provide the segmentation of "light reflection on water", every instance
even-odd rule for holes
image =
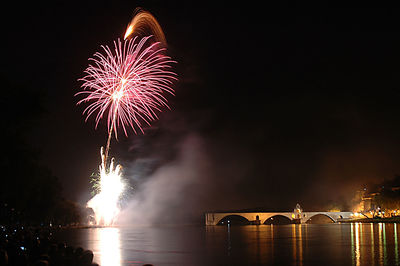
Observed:
[[[104,266],[142,265],[148,263],[155,265],[297,265],[352,265],[356,266],[367,265],[400,265],[399,256],[399,224],[371,224],[353,223],[351,224],[308,224],[244,226],[185,226],[102,228],[71,230],[59,238],[75,246],[81,246],[93,250],[96,262]]]
[[[102,228],[99,230],[97,230],[97,235],[99,251],[95,256],[100,258],[100,265],[105,266],[121,266],[121,256],[120,237],[120,233],[118,228]]]
[[[395,250],[395,261],[398,265],[399,263],[399,252],[398,241],[397,226],[399,225],[395,224],[394,225],[394,234]]]
[[[352,261],[354,265],[400,265],[399,257],[398,236],[398,224],[384,224],[386,223],[370,224],[355,223],[351,225]],[[375,241],[376,238],[379,241]]]

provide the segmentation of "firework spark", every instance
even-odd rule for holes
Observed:
[[[127,127],[132,128],[135,133],[137,129],[143,132],[143,124],[151,125],[149,123],[157,118],[157,112],[160,112],[162,107],[168,107],[164,93],[174,94],[174,92],[171,86],[176,77],[175,73],[171,71],[171,64],[176,62],[164,54],[165,48],[161,47],[159,41],[145,46],[149,41],[150,37],[146,37],[137,42],[137,38],[129,40],[122,41],[118,39],[114,44],[114,52],[109,46],[101,46],[106,54],[95,53],[93,58],[88,59],[94,63],[85,70],[86,76],[79,80],[84,82],[82,86],[83,90],[75,95],[85,95],[86,97],[78,102],[78,104],[91,102],[83,113],[87,115],[86,120],[97,112],[95,119],[96,123],[96,129],[102,117],[107,116],[107,125],[109,133],[113,131],[117,137],[117,128],[121,126],[127,137]]]
[[[97,224],[108,226],[113,224],[115,218],[120,211],[118,205],[120,197],[123,193],[126,187],[126,186],[121,177],[121,165],[115,166],[114,158],[113,160],[112,158],[110,166],[107,171],[106,158],[102,147],[101,152],[102,163],[99,167],[100,177],[97,184],[99,193],[94,196],[87,204],[87,206],[93,209],[96,217],[95,218]]]

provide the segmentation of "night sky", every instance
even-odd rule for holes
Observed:
[[[153,216],[165,216],[172,211],[179,217],[195,216],[204,211],[255,208],[289,211],[299,202],[305,210],[322,208],[336,202],[349,202],[356,190],[400,174],[400,78],[400,18],[396,9],[305,9],[265,6],[259,1],[242,4],[231,2],[223,6],[175,1],[111,1],[107,4],[71,3],[52,3],[13,4],[2,18],[2,92],[11,88],[6,84],[20,84],[30,92],[16,98],[8,98],[3,119],[21,119],[32,124],[23,135],[27,144],[37,148],[39,162],[48,168],[62,182],[64,197],[84,203],[90,198],[89,178],[100,162],[99,149],[107,140],[106,125],[102,122],[96,131],[93,119],[85,123],[82,114],[84,106],[75,106],[78,98],[74,96],[82,84],[78,81],[88,64],[88,60],[103,44],[112,45],[113,40],[122,37],[136,7],[142,7],[153,14],[163,28],[168,44],[168,52],[178,63],[175,68],[180,80],[175,86],[176,97],[169,97],[171,110],[165,110],[144,134],[123,136],[122,130],[118,141],[113,140],[110,153],[124,166],[125,177],[129,179],[134,189],[132,208],[139,205],[155,210]]]

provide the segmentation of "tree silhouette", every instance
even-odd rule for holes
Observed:
[[[41,89],[37,89],[30,85],[7,82],[7,78],[1,77],[3,82],[1,86],[2,96],[0,99],[0,111],[3,115],[2,125],[3,125],[0,135],[2,141],[0,155],[1,182],[0,189],[0,223],[31,223],[36,224],[65,219],[60,217],[59,211],[57,209],[66,204],[64,199],[61,196],[62,188],[59,181],[46,166],[41,165],[39,159],[39,150],[35,149],[29,142],[29,135],[41,116],[45,113],[44,105],[45,95]],[[79,219],[78,215],[71,214],[72,218]]]

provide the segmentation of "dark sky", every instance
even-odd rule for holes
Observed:
[[[28,142],[41,151],[40,160],[62,181],[65,197],[83,202],[90,197],[89,177],[99,164],[99,147],[105,144],[107,136],[104,122],[95,131],[93,119],[84,123],[83,106],[76,106],[77,99],[74,95],[82,85],[76,80],[81,77],[90,57],[104,44],[111,45],[113,40],[122,37],[135,8],[140,6],[149,11],[158,19],[167,38],[169,53],[178,62],[176,69],[180,80],[175,86],[176,96],[170,99],[171,111],[166,110],[144,135],[121,136],[118,142],[113,140],[111,154],[124,166],[125,174],[142,200],[152,196],[154,202],[163,201],[166,209],[198,210],[233,209],[261,207],[283,210],[294,207],[297,202],[310,209],[351,198],[354,190],[370,183],[392,178],[400,172],[400,109],[399,103],[400,43],[398,9],[307,9],[261,6],[259,1],[216,6],[188,1],[111,1],[107,4],[82,2],[14,4],[2,19],[2,76],[10,82],[22,83],[37,91],[46,110],[28,133]],[[172,195],[166,201],[161,195]],[[14,108],[19,108],[17,99]]]

